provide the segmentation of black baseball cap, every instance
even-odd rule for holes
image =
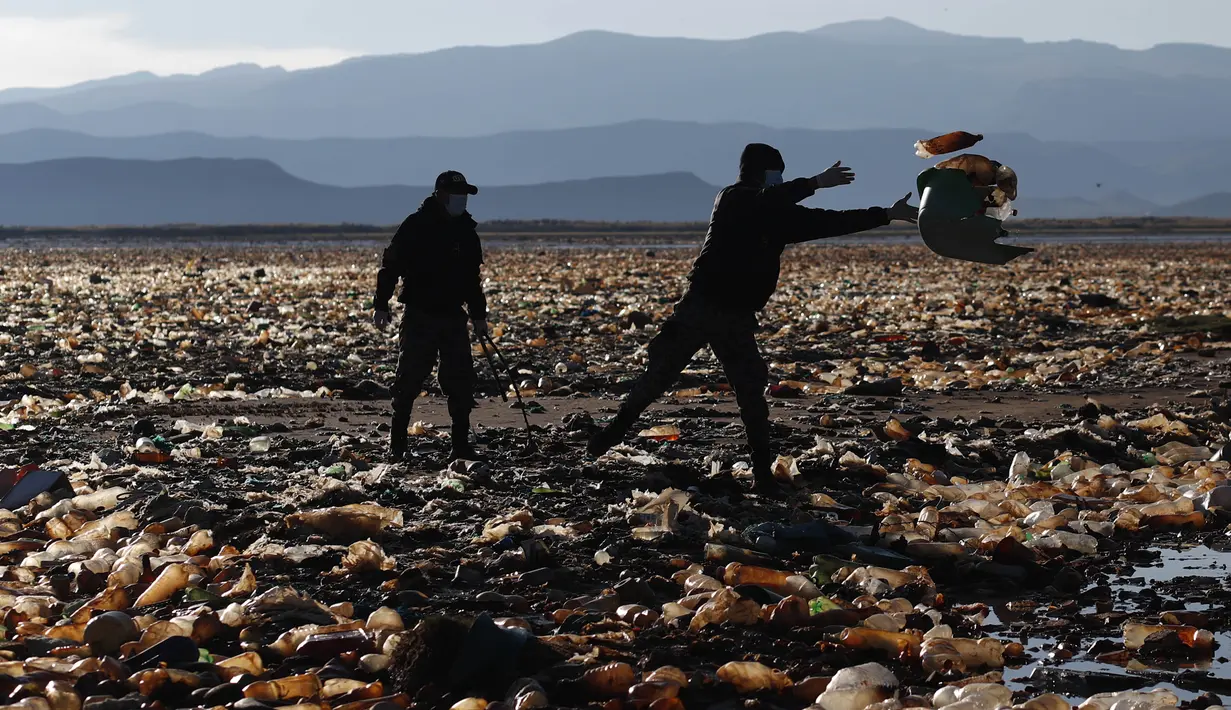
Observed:
[[[466,179],[462,173],[455,171],[446,171],[438,176],[435,183],[435,190],[441,193],[474,195],[478,193],[478,188],[468,183]]]

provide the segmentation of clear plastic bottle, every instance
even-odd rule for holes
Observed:
[[[717,669],[717,677],[722,681],[729,683],[734,686],[737,692],[741,694],[750,694],[762,691],[780,691],[790,686],[791,682],[788,676],[780,670],[774,669],[757,662],[730,662]]]
[[[876,663],[868,663],[839,670],[830,681],[826,689],[816,700],[816,704],[823,710],[862,710],[873,704],[895,697],[900,685],[898,679],[885,667]]]
[[[1148,692],[1138,691],[1126,691],[1095,694],[1079,705],[1077,710],[1110,710],[1114,706],[1118,705],[1126,710],[1152,710],[1178,706],[1180,700],[1172,691],[1164,689],[1157,689]]]
[[[1028,454],[1024,452],[1017,452],[1014,457],[1010,465],[1008,481],[1012,484],[1023,484],[1029,481],[1031,460]]]

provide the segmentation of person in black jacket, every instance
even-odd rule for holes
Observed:
[[[399,336],[400,353],[392,396],[393,419],[390,440],[390,456],[398,460],[405,454],[413,402],[439,359],[438,379],[452,420],[452,457],[477,461],[478,456],[469,443],[469,416],[474,405],[473,392],[475,375],[466,323],[467,315],[477,333],[487,333],[487,308],[480,275],[483,256],[475,221],[466,210],[468,197],[479,192],[460,172],[448,171],[436,178],[435,191],[402,223],[383,254],[374,301],[374,324],[383,330],[392,320],[389,303],[400,279],[403,286],[398,300],[405,305]]]
[[[893,220],[916,222],[918,209],[908,204],[910,193],[889,208],[840,211],[806,208],[799,204],[820,189],[852,183],[855,175],[840,162],[817,176],[783,182],[784,161],[778,150],[764,144],[749,144],[741,156],[739,182],[723,189],[716,198],[707,235],[691,270],[687,291],[650,345],[647,369],[630,391],[612,422],[589,440],[588,453],[597,458],[622,440],[643,412],[674,383],[699,349],[707,344],[721,363],[736,396],[751,451],[757,491],[774,491],[772,468],[776,455],[771,442],[768,406],[764,398],[769,372],[756,344],[757,313],[766,305],[778,285],[781,258],[785,245],[864,231],[889,224]]]

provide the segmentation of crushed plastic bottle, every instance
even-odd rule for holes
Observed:
[[[956,131],[940,136],[915,142],[916,155],[921,158],[927,159],[968,149],[984,139],[982,134],[973,134],[963,131]]]

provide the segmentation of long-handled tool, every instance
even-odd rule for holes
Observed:
[[[520,393],[520,388],[517,383],[516,374],[512,369],[489,333],[482,333],[480,337],[485,340],[487,345],[494,354],[496,359],[505,370],[514,391],[523,419],[527,435],[527,449],[536,449],[535,438],[528,417],[526,405]]]
[[[478,335],[479,344],[492,371],[493,377],[499,388],[500,382],[500,373],[492,354],[493,350],[488,348],[483,335]],[[500,395],[505,403],[509,402],[505,391],[501,388]]]
[[[496,360],[500,363],[509,379],[517,400],[519,408],[522,414],[527,437],[527,451],[536,451],[537,447],[534,435],[529,421],[525,403],[520,393],[520,389],[517,382],[516,375],[491,337],[489,333],[480,333],[479,338],[480,344],[499,384],[499,370],[496,364]],[[502,390],[501,394],[503,401],[508,402],[507,394]]]

